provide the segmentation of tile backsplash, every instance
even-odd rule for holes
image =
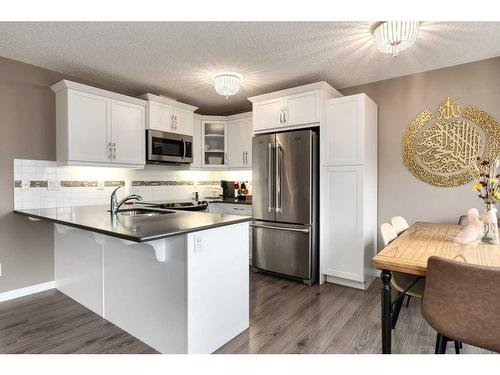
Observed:
[[[186,170],[181,167],[169,166],[147,165],[145,169],[139,170],[120,168],[90,167],[60,166],[56,161],[49,161],[14,159],[14,209],[20,209],[62,207],[109,204],[110,193],[118,186],[122,186],[117,196],[121,198],[129,194],[139,194],[147,201],[160,200],[164,201],[191,200],[194,192],[198,192],[201,199],[220,194],[220,180],[248,181],[248,186],[251,193],[251,170],[224,171]]]

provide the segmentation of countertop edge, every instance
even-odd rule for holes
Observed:
[[[154,236],[144,237],[134,237],[119,233],[103,230],[96,228],[65,221],[56,219],[19,210],[13,210],[14,214],[34,218],[40,220],[54,223],[83,230],[85,230],[105,235],[138,243],[144,243],[169,237],[201,231],[219,227],[253,221],[251,216],[242,216],[241,219],[236,219],[229,222],[224,222],[201,226],[199,227]]]

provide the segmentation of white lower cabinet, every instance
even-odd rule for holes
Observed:
[[[103,248],[102,243],[96,240],[100,235],[90,232],[56,224],[54,227],[54,270],[55,286],[58,290],[71,297],[81,304],[95,313],[102,316],[104,312],[102,282],[103,278],[102,255]]]
[[[327,192],[321,206],[321,217],[322,249],[326,249],[323,255],[323,267],[322,272],[332,278],[330,282],[339,279],[350,280],[360,285],[365,283],[364,267],[363,224],[363,166],[339,166],[337,167],[324,167],[322,171],[323,190]]]
[[[249,272],[248,261],[249,243],[245,240],[249,234],[249,224],[245,222],[174,236],[159,240],[142,243],[133,242],[56,224],[54,235],[55,255],[55,280],[56,288],[83,305],[162,353],[211,353],[249,327]]]
[[[209,213],[227,214],[238,215],[248,216],[252,216],[252,205],[246,204],[241,204],[219,203],[213,202],[209,204]]]
[[[210,202],[208,208],[208,212],[218,214],[226,214],[248,216],[252,216],[252,205],[248,204],[238,204],[222,203]],[[252,231],[249,231],[249,262],[251,265],[252,253]]]

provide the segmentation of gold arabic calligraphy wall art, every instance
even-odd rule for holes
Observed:
[[[430,110],[424,110],[413,120],[403,136],[402,149],[404,163],[417,178],[432,185],[444,187],[457,186],[468,183],[477,177],[474,166],[477,156],[490,160],[494,160],[500,157],[500,125],[491,115],[474,106],[467,106],[462,110],[456,97],[448,97],[440,104],[434,116]]]

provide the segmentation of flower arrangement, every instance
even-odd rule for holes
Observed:
[[[479,174],[479,178],[472,188],[479,193],[479,198],[482,199],[486,207],[490,207],[500,201],[500,187],[499,183],[500,179],[500,174],[497,174],[497,170],[500,164],[500,160],[497,160],[493,163],[488,160],[478,157],[476,168]]]
[[[499,187],[500,174],[497,174],[497,170],[500,164],[498,159],[493,163],[488,160],[484,159],[478,157],[476,166],[479,174],[479,180],[473,185],[473,189],[479,193],[479,198],[482,199],[485,205],[485,213],[479,218],[483,225],[483,234],[482,243],[497,244],[499,243],[498,225],[497,215],[496,217],[497,210],[495,206],[500,200],[500,185]]]

